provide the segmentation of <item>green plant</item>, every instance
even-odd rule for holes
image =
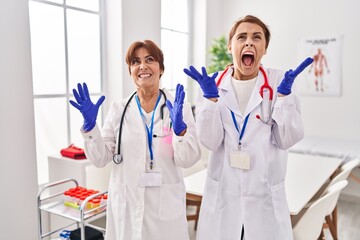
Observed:
[[[211,73],[224,70],[227,65],[231,63],[232,63],[232,57],[228,52],[227,44],[227,40],[225,36],[221,36],[218,38],[213,39],[213,43],[210,47],[209,51],[210,55],[210,65],[208,66],[207,73]]]

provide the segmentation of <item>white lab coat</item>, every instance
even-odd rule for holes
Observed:
[[[284,97],[277,97],[277,88],[284,75],[281,71],[270,69],[265,69],[268,75],[269,83],[274,90],[273,109],[272,117],[276,124],[268,126],[255,117],[261,114],[260,108],[262,100],[259,91],[264,79],[260,71],[244,115],[240,112],[231,82],[232,68],[223,77],[219,88],[219,101],[215,103],[203,98],[201,103],[197,106],[196,123],[200,142],[210,150],[207,176],[198,225],[197,240],[240,240],[242,225],[244,225],[246,240],[286,240],[293,239],[289,211],[285,193],[284,184],[287,162],[287,149],[303,138],[303,126],[300,114],[299,102],[294,93]],[[242,145],[247,148],[250,153],[251,161],[249,170],[230,167],[230,150],[238,148],[239,136],[232,119],[230,109],[234,112],[238,125],[241,131],[246,115],[250,113],[247,125],[242,140]]]
[[[158,187],[140,187],[140,176],[149,165],[150,159],[146,130],[134,96],[126,111],[122,131],[121,152],[123,159],[122,164],[115,164],[112,159],[114,154],[117,150],[117,143],[120,120],[124,107],[128,99],[113,103],[108,113],[101,132],[97,126],[91,131],[83,134],[85,141],[85,150],[87,158],[97,167],[102,167],[109,163],[113,164],[109,186],[109,198],[107,210],[107,221],[105,240],[188,240],[188,227],[186,217],[186,192],[181,167],[186,168],[190,167],[200,159],[200,149],[196,135],[195,124],[190,105],[186,102],[183,109],[184,121],[187,125],[187,132],[183,137],[173,134],[169,137],[161,138],[153,138],[154,167],[162,169],[162,185]],[[153,133],[162,136],[160,114],[160,107],[164,102],[163,95],[155,112]],[[169,125],[169,112],[167,107],[164,107],[164,127]],[[165,91],[169,100],[173,101],[173,97]]]

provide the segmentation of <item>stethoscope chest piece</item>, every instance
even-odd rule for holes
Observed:
[[[128,107],[132,99],[137,92],[135,91],[131,96],[125,105],[121,118],[120,123],[119,129],[118,144],[118,152],[113,155],[113,159],[114,163],[119,164],[123,161],[121,154],[120,156],[121,148],[121,144],[122,128],[126,110]],[[161,118],[163,121],[164,115],[163,110],[166,105],[167,98],[166,95],[163,90],[159,89],[161,93],[164,97],[164,103],[161,107]],[[159,136],[155,135],[158,137],[166,137],[164,136]]]
[[[120,154],[114,154],[113,157],[113,161],[118,164],[120,164],[122,162],[122,158]]]

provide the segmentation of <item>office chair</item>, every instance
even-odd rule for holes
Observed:
[[[304,209],[297,215],[292,217],[293,228],[293,232],[294,240],[302,240],[317,239],[321,239],[322,233],[322,228],[325,217],[334,201],[336,202],[342,189],[349,183],[345,179],[330,186],[319,199],[314,201],[309,207]]]

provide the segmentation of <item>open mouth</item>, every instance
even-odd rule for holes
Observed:
[[[245,66],[252,66],[252,65],[254,61],[254,54],[252,53],[244,53],[242,56],[242,61]]]
[[[151,74],[149,73],[141,73],[143,74],[139,74],[138,77],[141,78],[147,78],[151,77]]]

